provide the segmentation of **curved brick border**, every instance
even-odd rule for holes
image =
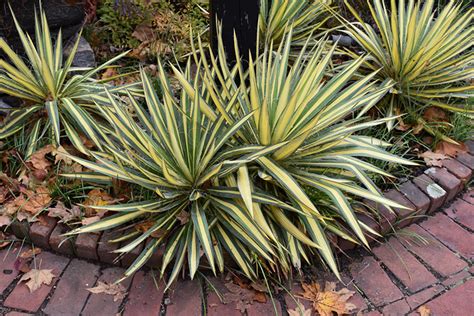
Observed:
[[[392,189],[384,193],[384,196],[412,209],[410,210],[393,209],[395,213],[390,212],[385,206],[367,200],[363,201],[367,207],[376,210],[376,214],[380,214],[380,218],[373,218],[363,214],[358,214],[359,220],[381,234],[389,233],[393,228],[400,229],[412,223],[418,218],[431,214],[450,201],[463,190],[466,184],[472,179],[474,171],[474,140],[466,142],[469,152],[460,154],[456,158],[443,160],[442,167],[430,167],[423,174],[401,184],[396,189]],[[120,265],[125,267],[129,266],[138,255],[149,240],[135,249],[131,252],[120,257],[112,252],[121,245],[108,243],[108,241],[120,237],[109,232],[105,232],[101,234],[82,234],[74,238],[65,240],[61,235],[69,229],[64,224],[58,224],[56,219],[43,216],[41,221],[35,222],[30,226],[25,222],[14,221],[10,227],[12,232],[20,239],[26,238],[43,249],[50,249],[61,254],[72,255],[82,258],[99,261],[104,263]],[[348,251],[358,246],[333,235],[332,241],[337,247],[339,251]],[[163,251],[157,251],[147,265],[155,268],[160,262]],[[372,236],[368,235],[369,240],[376,241]],[[367,214],[371,213],[366,210]]]

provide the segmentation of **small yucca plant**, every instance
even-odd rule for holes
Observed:
[[[434,0],[420,1],[392,0],[389,9],[382,0],[368,1],[371,14],[377,26],[377,31],[371,25],[364,23],[358,13],[346,2],[348,8],[360,23],[348,24],[349,34],[371,55],[362,65],[367,72],[379,70],[375,78],[393,80],[395,84],[390,93],[379,105],[387,117],[396,114],[409,114],[410,123],[424,123],[420,117],[427,106],[435,106],[447,110],[470,114],[474,113],[472,104],[468,100],[473,94],[473,85],[465,82],[472,79],[474,75],[472,46],[474,42],[472,20],[473,8],[469,8],[464,12],[462,4],[452,0],[438,12],[434,12]],[[393,119],[388,122],[389,129],[393,127]],[[349,53],[356,59],[357,54]],[[366,109],[360,113],[365,113]]]
[[[304,48],[293,66],[289,64],[291,34],[275,54],[268,48],[256,61],[250,60],[248,73],[239,62],[231,70],[226,66],[224,48],[219,44],[219,58],[199,56],[193,49],[198,72],[192,77],[189,63],[185,72],[172,66],[182,88],[178,104],[162,69],[160,69],[160,88],[164,96],[160,100],[147,78],[143,76],[146,108],[131,100],[139,122],[134,121],[124,109],[111,98],[112,109],[102,107],[103,115],[116,128],[107,138],[106,151],[91,153],[97,162],[74,158],[78,162],[100,174],[130,182],[156,192],[156,200],[106,207],[119,213],[99,222],[74,230],[70,234],[103,230],[140,221],[152,221],[153,226],[143,233],[132,234],[137,238],[116,252],[128,252],[151,236],[158,234],[126,272],[126,277],[141,267],[161,244],[166,244],[161,272],[174,260],[174,266],[169,278],[171,284],[187,261],[190,277],[194,276],[201,260],[201,248],[212,271],[224,270],[224,252],[230,254],[245,275],[253,279],[259,274],[259,267],[287,275],[293,265],[300,268],[302,260],[311,260],[310,254],[320,254],[336,275],[338,270],[327,235],[329,231],[351,241],[354,236],[367,246],[364,231],[375,232],[358,221],[350,202],[352,196],[357,195],[391,206],[403,207],[382,197],[368,176],[368,172],[387,174],[358,157],[383,159],[396,163],[410,163],[379,149],[377,140],[352,135],[356,131],[384,122],[384,120],[367,122],[348,118],[355,110],[374,103],[383,96],[391,84],[379,86],[372,81],[374,74],[358,82],[348,83],[364,60],[360,58],[330,80],[324,77],[332,54],[323,55],[327,43],[321,42],[308,59]],[[321,198],[312,202],[305,191],[312,187]],[[94,178],[87,174],[84,179],[90,181]],[[354,234],[343,233],[348,227]]]
[[[72,67],[73,60],[78,47],[80,37],[79,35],[67,59],[63,62],[63,51],[61,31],[59,32],[54,45],[45,14],[41,8],[39,12],[35,17],[35,41],[22,30],[12,10],[13,18],[27,58],[26,64],[22,57],[13,51],[3,38],[0,38],[0,48],[10,61],[0,60],[0,92],[20,98],[25,102],[22,106],[11,111],[0,127],[0,140],[12,135],[24,128],[28,129],[30,146],[29,153],[33,152],[40,139],[50,137],[52,142],[59,144],[63,127],[72,143],[81,151],[87,152],[79,138],[79,133],[83,133],[89,138],[99,143],[101,129],[94,116],[97,111],[93,102],[102,103],[109,100],[104,95],[104,85],[94,79],[95,75],[123,56],[122,54],[94,69],[80,69]],[[112,93],[124,87],[110,87]]]
[[[226,57],[221,46],[218,59],[209,51],[210,60],[195,58],[205,76],[203,80],[209,99],[204,103],[206,108],[216,108],[231,127],[239,117],[251,115],[250,119],[235,136],[233,147],[261,146],[274,149],[265,155],[241,165],[233,177],[233,196],[242,198],[251,217],[277,250],[279,267],[283,271],[289,271],[291,265],[300,266],[302,259],[308,260],[307,252],[316,250],[336,274],[337,268],[326,234],[330,231],[346,239],[356,236],[363,244],[368,245],[363,231],[371,230],[357,220],[350,202],[353,196],[359,196],[391,206],[396,204],[384,198],[369,178],[368,173],[388,174],[359,158],[374,158],[402,164],[414,163],[389,154],[378,146],[386,144],[375,139],[354,135],[357,131],[376,125],[385,123],[386,119],[367,122],[359,118],[351,119],[351,114],[365,107],[372,107],[393,85],[388,80],[380,85],[373,80],[377,73],[372,73],[359,81],[351,82],[365,58],[358,58],[331,78],[326,77],[335,46],[326,53],[327,43],[322,41],[307,54],[306,46],[302,47],[297,59],[291,65],[290,56],[292,39],[291,30],[275,54],[268,46],[254,61],[250,55],[249,70],[244,72],[239,52],[236,52],[237,68],[231,69],[217,61]],[[293,209],[258,203],[254,203],[253,192],[264,192],[275,199],[291,205]],[[200,93],[175,70],[175,74],[189,95],[194,96]],[[315,200],[309,199],[307,191],[313,191],[319,198]],[[222,111],[231,104],[236,104],[230,113]],[[351,236],[342,232],[346,227],[352,232]]]
[[[241,206],[239,201],[228,195],[226,190],[221,187],[227,181],[218,177],[232,165],[232,158],[241,156],[245,153],[253,153],[245,159],[254,159],[260,155],[254,146],[236,149],[230,147],[231,138],[248,119],[250,115],[244,116],[229,127],[222,116],[212,120],[202,113],[199,94],[191,97],[183,92],[177,104],[174,98],[173,91],[160,64],[160,87],[164,94],[161,101],[146,75],[142,72],[146,106],[142,107],[130,95],[131,105],[138,118],[135,122],[125,108],[110,96],[111,108],[101,108],[103,115],[114,128],[110,136],[106,135],[106,152],[90,152],[97,162],[92,162],[78,158],[72,158],[94,171],[107,176],[139,185],[156,193],[156,200],[116,206],[107,206],[107,210],[119,213],[101,221],[70,232],[72,234],[110,229],[138,218],[154,224],[149,229],[127,245],[117,250],[118,254],[128,252],[158,232],[162,235],[151,243],[125,273],[128,277],[142,266],[159,246],[166,242],[162,268],[162,275],[171,261],[175,261],[169,283],[176,278],[186,260],[192,278],[196,272],[201,258],[202,249],[212,270],[224,271],[223,246],[232,249],[253,247],[269,261],[273,252],[269,242]],[[71,177],[79,177],[88,181],[101,180],[89,175],[64,175]],[[241,250],[240,264],[246,265],[244,254]],[[188,68],[187,79],[193,81]],[[264,194],[256,195],[265,200]],[[194,89],[201,83],[196,81]],[[254,276],[247,267],[250,276]],[[231,103],[226,110],[231,110]]]
[[[264,41],[267,45],[271,43],[277,48],[284,39],[289,27],[293,29],[292,45],[294,50],[300,49],[309,39],[314,42],[325,34],[327,30],[325,24],[330,17],[329,8],[331,1],[315,0],[262,0],[260,10],[260,30]]]

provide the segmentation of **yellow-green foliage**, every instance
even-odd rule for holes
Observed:
[[[317,252],[337,275],[338,270],[327,236],[328,231],[348,240],[355,238],[367,246],[364,232],[376,233],[358,220],[350,202],[351,196],[356,195],[395,207],[401,206],[383,197],[367,175],[371,171],[389,176],[383,171],[364,162],[360,157],[368,157],[398,163],[411,163],[387,153],[378,145],[387,145],[379,140],[354,135],[355,131],[386,122],[347,119],[348,115],[379,100],[391,86],[390,82],[379,84],[373,81],[374,73],[357,82],[349,82],[365,59],[358,58],[328,81],[324,75],[329,66],[333,50],[323,55],[327,43],[322,42],[314,48],[308,60],[304,46],[294,64],[290,64],[291,30],[276,53],[267,48],[259,57],[249,62],[249,71],[245,72],[239,62],[229,70],[221,44],[218,59],[208,50],[208,56],[193,54],[196,70],[192,73],[190,61],[184,71],[171,66],[182,87],[177,100],[160,64],[159,86],[163,96],[159,98],[147,77],[142,74],[146,103],[144,108],[132,99],[131,103],[139,122],[133,121],[122,106],[111,98],[112,108],[102,108],[104,116],[115,129],[107,137],[107,150],[91,153],[95,161],[72,158],[97,173],[133,183],[155,192],[155,200],[105,207],[118,213],[101,221],[73,230],[72,234],[105,230],[134,221],[152,221],[153,225],[143,233],[134,234],[131,242],[117,251],[121,253],[130,251],[153,234],[159,235],[142,253],[126,272],[125,277],[139,269],[161,244],[166,244],[161,272],[165,272],[169,264],[174,261],[169,283],[176,278],[186,262],[190,276],[194,276],[201,260],[200,249],[204,251],[209,267],[215,272],[224,270],[224,251],[229,253],[245,274],[252,279],[258,275],[257,262],[268,270],[288,274],[292,266],[299,267]],[[313,202],[304,191],[309,186],[323,197]],[[79,179],[83,175],[67,175]],[[344,233],[348,228],[353,234]],[[85,180],[94,180],[89,175]]]
[[[377,29],[363,22],[358,13],[352,8],[352,12],[360,23],[348,24],[349,32],[370,56],[362,66],[367,72],[378,71],[376,78],[381,80],[390,79],[396,83],[389,95],[380,105],[388,116],[407,113],[416,120],[427,106],[436,106],[447,110],[468,113],[474,113],[473,105],[468,103],[468,98],[473,96],[474,86],[466,81],[472,79],[474,74],[472,46],[474,42],[472,21],[473,8],[464,9],[461,3],[452,0],[438,12],[434,10],[435,0],[419,1],[391,0],[391,6],[387,7],[382,0],[373,0],[369,7]],[[350,53],[355,59],[358,54]]]
[[[12,11],[13,18],[27,58],[26,62],[10,48],[3,38],[0,38],[0,50],[7,56],[8,60],[0,59],[0,93],[5,93],[22,99],[24,103],[21,107],[13,109],[0,125],[0,140],[12,135],[25,128],[29,131],[29,149],[26,156],[34,152],[39,139],[49,137],[51,142],[59,144],[64,129],[71,142],[82,152],[86,151],[79,137],[79,133],[83,133],[93,140],[99,142],[100,135],[103,131],[99,127],[93,117],[97,110],[92,106],[95,102],[102,103],[108,101],[103,94],[104,85],[94,79],[94,75],[121,58],[123,54],[116,57],[96,68],[83,70],[80,75],[76,72],[82,69],[74,69],[72,63],[79,43],[80,35],[76,41],[67,60],[63,61],[63,51],[61,31],[58,35],[54,45],[49,29],[45,13],[41,9],[35,20],[35,41],[21,29]],[[110,87],[112,93],[127,87]]]

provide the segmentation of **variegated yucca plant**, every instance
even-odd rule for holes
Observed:
[[[378,106],[387,117],[396,114],[407,114],[411,124],[426,124],[422,118],[423,111],[429,106],[433,106],[470,115],[474,113],[472,98],[470,105],[468,99],[473,97],[474,86],[466,81],[472,80],[474,73],[472,48],[474,43],[472,22],[473,8],[464,8],[461,3],[452,0],[438,12],[434,11],[435,1],[393,0],[389,9],[382,0],[369,0],[368,4],[377,29],[365,23],[356,11],[346,2],[348,7],[359,22],[352,24],[347,23],[349,33],[370,56],[361,66],[368,73],[379,70],[375,78],[381,80],[390,79],[396,82],[390,93]],[[389,129],[393,127],[394,119],[388,122]],[[355,59],[359,55],[350,53]],[[362,114],[369,109],[365,109]]]
[[[159,99],[147,76],[142,77],[147,105],[143,108],[131,97],[131,103],[138,120],[134,121],[123,108],[111,98],[112,108],[102,108],[103,115],[116,130],[107,137],[106,151],[90,153],[96,161],[72,158],[95,172],[142,186],[155,192],[157,199],[130,204],[102,207],[117,213],[98,222],[74,230],[68,235],[111,229],[118,226],[152,220],[153,225],[144,232],[133,233],[129,244],[117,250],[118,254],[128,252],[151,236],[155,237],[126,272],[126,277],[140,268],[161,244],[165,244],[161,273],[165,273],[169,264],[175,261],[168,280],[172,282],[185,266],[194,277],[204,253],[207,266],[215,272],[224,270],[224,253],[228,253],[248,278],[256,278],[262,268],[288,276],[292,266],[301,267],[303,261],[309,261],[318,254],[337,275],[338,270],[327,235],[329,231],[343,238],[368,244],[364,232],[376,233],[357,219],[351,201],[353,196],[360,196],[393,207],[404,207],[383,197],[370,179],[369,173],[388,174],[364,161],[361,157],[381,159],[397,163],[411,163],[386,152],[378,146],[386,144],[374,139],[353,135],[359,130],[386,122],[351,118],[353,112],[378,101],[391,86],[390,82],[374,83],[374,73],[359,81],[351,82],[365,58],[359,58],[331,78],[325,77],[334,48],[324,55],[328,43],[320,42],[308,56],[304,47],[293,65],[289,62],[292,37],[291,32],[275,53],[267,47],[258,58],[250,59],[248,71],[244,70],[237,50],[237,64],[229,70],[221,42],[217,58],[210,50],[207,56],[197,54],[198,49],[194,49],[195,74],[191,75],[189,62],[185,71],[170,65],[182,88],[177,101],[160,64],[160,89],[164,96]],[[311,199],[307,193],[311,188],[320,199]],[[85,181],[94,180],[90,175],[85,175]],[[80,174],[66,176],[82,178]],[[198,51],[205,52],[201,44]]]
[[[260,21],[259,25],[262,38],[267,45],[271,43],[277,48],[284,39],[289,27],[292,27],[293,33],[293,45],[292,49],[297,50],[304,46],[307,40],[309,39],[315,42],[325,34],[327,33],[326,23],[330,16],[328,8],[332,1],[316,0],[261,0],[260,5]]]
[[[27,61],[7,44],[4,38],[0,38],[0,49],[9,60],[0,59],[0,92],[8,94],[23,100],[23,105],[18,108],[13,109],[0,125],[0,140],[8,137],[25,128],[29,135],[29,155],[33,152],[41,139],[50,138],[51,142],[59,144],[64,129],[72,143],[81,151],[86,152],[78,134],[84,134],[89,138],[100,144],[100,134],[103,130],[94,116],[98,112],[93,102],[102,103],[109,100],[104,96],[104,84],[94,79],[95,75],[123,56],[122,54],[93,69],[83,69],[71,67],[79,44],[80,34],[75,42],[67,59],[63,60],[64,52],[60,30],[53,45],[53,37],[50,31],[45,13],[41,8],[35,18],[35,33],[33,39],[26,33],[22,29],[12,12],[16,28],[20,38]],[[124,87],[110,87],[112,93]]]

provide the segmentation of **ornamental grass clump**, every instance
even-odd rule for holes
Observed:
[[[191,72],[191,59],[185,70],[170,65],[181,86],[176,96],[160,64],[159,89],[163,95],[159,98],[148,78],[142,73],[146,103],[142,106],[131,97],[131,104],[136,120],[111,96],[112,108],[99,108],[114,130],[108,134],[104,150],[90,153],[94,160],[72,158],[94,172],[135,184],[154,192],[155,199],[130,204],[102,207],[117,214],[67,233],[71,235],[145,223],[146,229],[130,235],[130,242],[116,251],[121,254],[130,251],[149,238],[154,238],[125,273],[127,277],[142,266],[161,245],[165,245],[161,270],[162,276],[172,266],[168,279],[170,285],[184,268],[192,279],[201,263],[216,273],[224,270],[225,252],[232,258],[247,277],[254,279],[264,270],[288,276],[293,266],[300,268],[303,261],[310,262],[318,255],[338,276],[338,270],[327,234],[331,232],[343,238],[368,245],[365,232],[376,233],[357,219],[355,211],[351,206],[352,197],[358,196],[394,207],[404,207],[383,197],[367,175],[373,173],[389,175],[364,161],[361,157],[380,159],[396,163],[413,164],[381,150],[379,140],[353,135],[356,131],[385,122],[386,119],[371,121],[352,117],[353,112],[378,101],[391,86],[391,82],[377,83],[373,80],[374,73],[358,81],[351,81],[365,58],[357,59],[331,78],[325,77],[334,49],[324,55],[327,42],[320,42],[307,58],[305,45],[294,63],[290,63],[291,31],[276,51],[268,47],[256,58],[250,58],[248,71],[244,70],[237,50],[237,64],[229,69],[221,42],[216,57],[210,50],[207,57],[194,48],[195,71]],[[320,198],[312,199],[306,194],[310,190]],[[81,174],[67,176],[80,178]]]
[[[305,42],[309,39],[315,42],[327,32],[326,23],[330,19],[329,9],[330,1],[316,0],[302,0],[298,1],[278,0],[268,1],[270,0],[262,0],[260,10],[260,30],[265,43],[268,44],[272,43],[277,47],[285,38],[285,34],[291,25],[293,32],[293,49],[297,50],[304,46]]]
[[[407,114],[408,125],[427,125],[422,116],[426,108],[432,106],[447,110],[471,115],[474,111],[472,99],[474,89],[472,83],[467,83],[474,77],[473,31],[472,18],[474,8],[464,8],[461,3],[452,0],[438,12],[434,11],[434,0],[420,1],[392,0],[389,9],[382,0],[373,0],[372,4],[368,3],[376,28],[364,22],[358,13],[345,1],[348,7],[359,23],[347,24],[349,33],[370,56],[362,65],[361,69],[368,73],[379,70],[375,78],[381,80],[390,79],[396,82],[389,94],[377,105],[387,117],[397,114]],[[393,127],[394,119],[388,122],[389,129]],[[349,52],[356,59],[358,54]],[[366,113],[367,108],[360,113]]]
[[[104,84],[94,79],[95,75],[123,56],[122,54],[93,69],[83,69],[71,67],[79,44],[80,34],[75,42],[67,59],[63,60],[64,50],[62,44],[61,30],[53,45],[53,37],[50,33],[45,11],[41,9],[35,17],[35,29],[34,40],[24,32],[12,12],[15,25],[23,46],[26,62],[22,56],[14,52],[4,39],[0,37],[0,49],[9,60],[0,59],[0,93],[5,93],[23,100],[23,104],[18,108],[12,109],[9,114],[0,125],[0,139],[4,139],[26,128],[29,141],[29,154],[33,153],[41,140],[48,139],[51,143],[59,144],[64,130],[72,143],[83,152],[87,152],[78,135],[83,134],[100,145],[99,140],[104,128],[95,117],[98,111],[94,103],[102,104],[109,101],[104,96]],[[126,87],[109,87],[111,92],[115,92]]]

